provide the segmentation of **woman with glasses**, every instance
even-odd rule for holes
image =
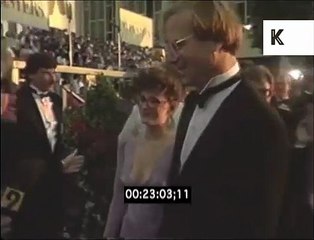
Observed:
[[[180,75],[168,65],[161,65],[141,70],[136,78],[134,83],[137,99],[137,104],[119,137],[118,156],[118,160],[114,186],[114,192],[108,216],[104,237],[115,238],[119,237],[139,239],[140,238],[157,238],[163,214],[163,206],[158,204],[128,204],[124,203],[124,186],[163,186],[167,185],[169,169],[171,164],[177,121],[181,107],[178,107],[181,99],[182,90],[182,86],[180,82]]]

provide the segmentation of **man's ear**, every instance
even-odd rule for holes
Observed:
[[[218,52],[220,52],[224,50],[223,48],[223,44],[221,43],[216,43],[215,41],[214,45],[214,49],[216,49],[213,51]]]

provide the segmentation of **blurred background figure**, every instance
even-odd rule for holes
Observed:
[[[19,143],[19,140],[16,123],[16,114],[15,110],[16,102],[16,94],[17,87],[12,81],[11,75],[12,71],[14,54],[12,52],[8,47],[6,40],[2,38],[1,41],[1,199],[7,186],[11,185],[15,179],[14,172],[14,164],[18,157],[18,151],[16,151],[16,147]],[[1,238],[7,238],[10,233],[12,229],[12,217],[9,213],[5,213],[2,208],[1,215]]]
[[[291,83],[291,77],[286,73],[281,73],[278,77],[275,82],[274,89],[274,99],[273,99],[276,105],[278,105],[282,103],[288,103],[289,99],[290,99]]]
[[[15,120],[15,93],[17,89],[17,85],[12,82],[12,78],[11,73],[12,75],[13,62],[14,54],[11,49],[8,48],[5,40],[3,39],[2,38],[1,45],[1,117],[6,119]]]
[[[254,65],[254,62],[251,60],[243,60],[239,59],[239,62],[241,70],[244,71],[249,67]]]
[[[281,220],[281,230],[280,237],[287,238],[307,238],[305,239],[313,238],[313,70],[309,69],[304,72],[304,77],[299,84],[301,88],[299,94],[290,98],[290,79],[281,74],[280,78],[280,82],[276,84],[276,96],[275,101],[270,101],[273,95],[274,79],[271,73],[266,67],[260,65],[247,67],[243,74],[245,78],[251,82],[256,89],[267,102],[272,104],[277,110],[285,123],[289,134],[291,146],[291,154],[289,175],[283,213]]]
[[[83,96],[85,92],[86,88],[84,79],[84,75],[82,75],[74,74],[70,81],[70,83],[72,91],[73,91],[77,94]]]
[[[12,49],[17,58],[25,61],[30,54],[40,52],[45,52],[56,58],[59,65],[69,65],[69,39],[66,31],[55,29],[44,30],[33,28],[26,28],[17,36],[8,32],[7,37],[10,37]],[[77,36],[73,33],[73,66],[89,67],[101,69],[114,70],[118,70],[118,45],[116,42],[110,41],[103,42],[97,39],[90,39],[89,37]],[[122,42],[121,47],[121,70],[125,71],[136,68],[148,66],[153,62],[153,58],[158,58],[158,61],[162,61],[164,57],[162,53],[162,49],[152,52],[151,49],[132,45]]]
[[[270,104],[273,96],[274,88],[274,78],[272,74],[267,67],[260,65],[250,65],[245,68],[245,69],[243,74],[245,79],[251,82],[255,88],[264,99]]]
[[[276,109],[286,126],[288,132],[291,145],[293,145],[295,130],[295,125],[293,119],[292,112],[288,104],[282,103],[279,104],[275,99],[274,101],[275,95],[275,86],[274,77],[268,68],[262,65],[255,65],[249,64],[251,65],[247,66],[243,72],[244,79],[245,79],[251,82],[253,86],[257,91],[263,99],[264,99]]]
[[[304,78],[302,82],[302,94],[291,100],[290,106],[292,113],[295,127],[291,161],[288,186],[287,184],[286,202],[284,207],[284,211],[282,219],[282,233],[281,237],[285,238],[304,239],[313,239],[313,80],[313,69],[309,69],[304,74]]]

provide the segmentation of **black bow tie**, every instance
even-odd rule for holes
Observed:
[[[199,94],[195,91],[191,92],[187,97],[186,101],[192,101],[200,107],[198,108],[203,108],[208,98],[225,89],[233,85],[241,80],[241,78],[240,74],[236,74],[235,76],[228,80],[213,87],[211,87],[207,89],[201,94]]]

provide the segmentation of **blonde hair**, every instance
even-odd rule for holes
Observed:
[[[180,1],[172,7],[167,11],[165,12],[163,20],[163,26],[167,22],[170,17],[183,11],[192,10],[192,25],[193,33],[196,38],[201,41],[208,41],[208,40],[224,44],[223,45],[223,49],[228,52],[234,55],[239,48],[242,41],[243,35],[243,28],[241,23],[236,13],[229,3],[225,1],[196,1],[194,2]]]

